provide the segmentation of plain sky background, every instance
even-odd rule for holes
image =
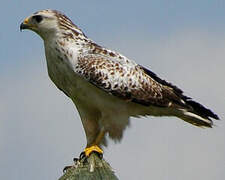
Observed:
[[[157,118],[151,117],[131,120],[131,127],[127,129],[121,144],[110,142],[109,147],[105,149],[104,157],[111,165],[120,179],[141,180],[149,179],[156,180],[220,180],[225,179],[225,62],[225,0],[145,0],[141,1],[121,0],[108,1],[98,0],[75,0],[71,1],[47,0],[32,1],[24,0],[10,1],[2,0],[0,10],[1,21],[0,30],[0,179],[9,180],[54,180],[60,177],[64,166],[71,165],[73,158],[78,156],[86,144],[85,135],[77,112],[71,101],[55,87],[48,77],[42,40],[34,33],[30,31],[19,32],[19,26],[25,17],[38,10],[49,8],[62,11],[92,39],[101,45],[118,51],[155,72],[162,78],[166,79],[184,90],[185,94],[200,102],[210,108],[220,116],[221,121],[216,121],[214,129],[203,129],[194,127],[176,118]]]

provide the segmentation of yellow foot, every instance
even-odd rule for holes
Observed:
[[[86,157],[87,157],[93,152],[98,152],[99,154],[103,154],[103,150],[98,146],[96,145],[92,145],[92,146],[85,148],[84,152],[85,152]]]

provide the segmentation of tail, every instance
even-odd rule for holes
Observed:
[[[212,127],[213,123],[214,122],[210,119],[212,118],[218,120],[219,120],[219,117],[209,109],[205,108],[204,106],[199,103],[194,101],[189,98],[186,97],[184,100],[186,107],[187,108],[183,108],[179,109],[181,113],[179,116],[179,118],[183,119],[183,120],[196,126],[203,127]]]

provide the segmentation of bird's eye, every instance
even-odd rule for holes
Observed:
[[[43,19],[44,18],[40,15],[37,15],[33,16],[33,19],[38,23],[40,23]]]

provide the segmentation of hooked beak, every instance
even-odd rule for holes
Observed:
[[[20,31],[22,31],[24,29],[30,29],[31,27],[31,25],[27,22],[29,22],[29,18],[27,18],[23,21],[24,22],[20,24]]]

